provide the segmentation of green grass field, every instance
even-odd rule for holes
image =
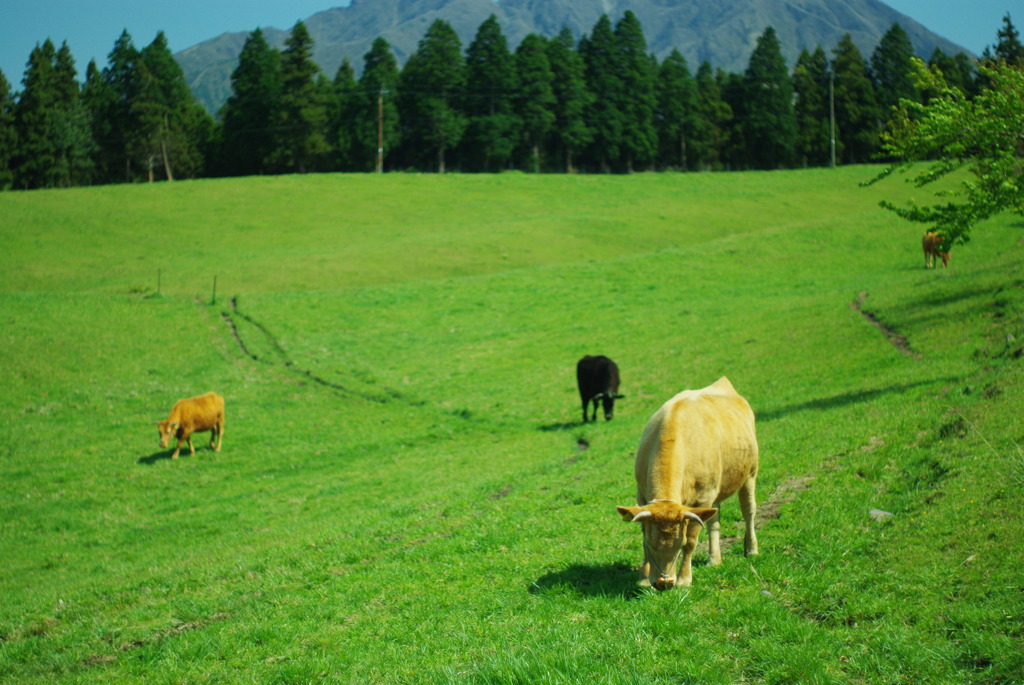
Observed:
[[[319,175],[0,194],[0,683],[1024,683],[1024,238],[1021,219],[1008,215],[979,225],[969,246],[955,248],[950,269],[924,270],[919,228],[878,209],[880,198],[902,201],[920,193],[896,178],[864,189],[875,168],[770,173],[599,176]],[[634,503],[633,454],[646,420],[670,395],[710,383],[726,374],[756,410],[762,458],[758,488],[760,557],[743,557],[739,507],[733,499],[723,507],[724,564],[710,568],[702,539],[691,588],[662,593],[638,588],[640,527],[622,522],[614,506]],[[174,400],[211,390],[226,396],[227,416],[222,453],[211,452],[203,433],[177,461],[159,447],[155,421],[166,417]],[[620,364],[623,394],[614,421],[582,425],[573,367],[583,354],[608,354]]]

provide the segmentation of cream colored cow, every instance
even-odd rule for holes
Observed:
[[[637,506],[616,508],[625,521],[640,522],[643,533],[644,561],[641,571],[641,583],[664,591],[677,584],[687,586],[692,582],[691,558],[701,530],[709,520],[709,555],[711,564],[721,563],[718,503],[737,492],[746,526],[745,553],[751,556],[758,553],[754,524],[755,512],[755,485],[759,458],[754,415],[747,401],[736,392],[727,378],[723,377],[711,385],[700,390],[681,392],[664,404],[650,419],[642,435],[636,458]]]

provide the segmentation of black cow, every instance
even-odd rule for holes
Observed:
[[[588,420],[588,405],[593,401],[593,416],[591,420],[596,421],[598,399],[602,401],[605,419],[610,421],[613,417],[615,399],[624,398],[618,392],[620,380],[618,367],[615,362],[605,356],[585,356],[577,363],[577,381],[582,402],[583,418],[585,424]]]

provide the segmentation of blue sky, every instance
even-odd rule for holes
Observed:
[[[58,46],[66,40],[76,61],[79,74],[83,75],[90,60],[95,59],[101,68],[106,65],[106,57],[123,29],[127,29],[137,48],[149,44],[159,30],[163,30],[175,52],[225,32],[250,31],[259,26],[271,26],[287,30],[298,20],[330,7],[349,4],[344,0],[0,0],[0,69],[14,90],[20,90],[26,62],[34,46],[49,37]],[[930,29],[976,53],[993,44],[1004,15],[1009,11],[1018,30],[1024,30],[1024,0],[889,0],[885,3],[918,21]]]

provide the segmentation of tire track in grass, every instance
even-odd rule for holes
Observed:
[[[241,352],[253,361],[274,366],[279,366],[309,382],[349,397],[382,404],[400,402],[413,407],[422,407],[425,403],[421,400],[411,398],[393,389],[385,388],[376,393],[354,389],[343,384],[325,378],[295,364],[281,344],[266,326],[239,309],[236,295],[229,300],[229,309],[220,311],[221,316]],[[272,352],[272,356],[260,356],[245,342],[235,317],[239,318],[261,334]],[[458,411],[449,413],[456,416],[462,415]]]
[[[868,310],[864,309],[864,302],[868,295],[867,291],[861,291],[854,300],[850,304],[850,308],[858,313],[873,326],[880,331],[890,344],[903,354],[911,357],[915,359],[921,359],[920,353],[912,349],[907,338],[893,330],[881,321],[875,314]]]
[[[191,621],[182,621],[172,620],[171,626],[151,632],[149,635],[125,642],[116,642],[112,636],[104,638],[116,652],[128,653],[140,648],[162,643],[166,640],[182,633],[203,629],[233,617],[229,614],[224,612],[218,612],[203,619]],[[80,662],[85,668],[100,667],[117,661],[117,654],[92,654]]]

